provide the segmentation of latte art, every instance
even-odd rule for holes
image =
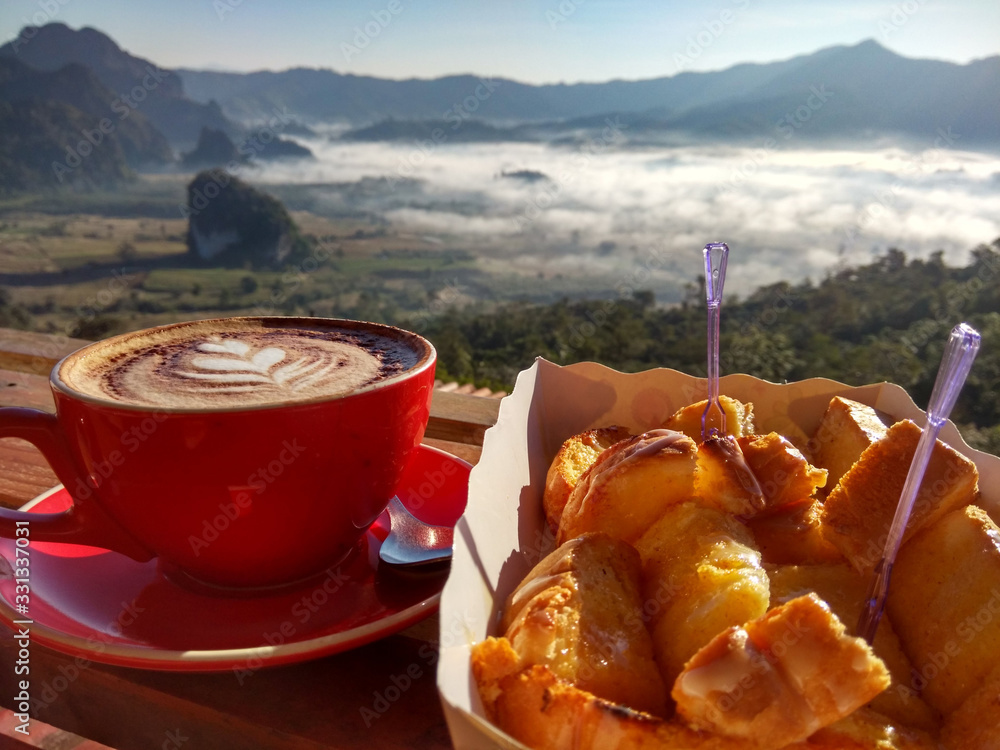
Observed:
[[[189,391],[234,392],[248,393],[261,391],[269,388],[284,389],[294,393],[337,377],[337,370],[354,364],[353,373],[360,385],[378,374],[378,362],[373,356],[359,361],[357,348],[345,347],[340,355],[330,351],[321,351],[300,356],[291,361],[284,349],[272,346],[255,351],[244,341],[233,339],[222,339],[198,344],[195,350],[211,355],[191,357],[188,371],[177,370],[178,376],[202,382],[201,386],[190,386]],[[341,377],[340,385],[349,390],[351,385]]]
[[[58,374],[69,387],[87,394],[127,404],[176,408],[228,408],[246,405],[278,404],[354,392],[400,374],[416,366],[423,355],[411,334],[388,328],[382,329],[399,335],[382,334],[370,326],[312,326],[268,325],[241,318],[171,326],[122,336],[88,348],[66,360]]]

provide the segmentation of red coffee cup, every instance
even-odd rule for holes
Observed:
[[[0,408],[0,437],[21,437],[39,448],[75,501],[70,511],[42,515],[0,509],[0,536],[15,537],[18,524],[28,522],[32,541],[68,542],[103,547],[142,561],[159,557],[167,572],[211,586],[238,589],[284,585],[310,576],[346,557],[386,506],[427,427],[437,353],[429,342],[414,333],[373,323],[309,318],[234,318],[176,324],[125,335],[88,345],[55,365],[49,380],[56,402],[56,415],[28,408]],[[170,406],[157,405],[157,392],[148,391],[149,403],[138,403],[66,381],[82,368],[115,370],[120,357],[137,353],[146,342],[189,338],[197,343],[206,330],[214,343],[199,347],[246,347],[250,370],[229,375],[241,378],[233,396],[214,403],[187,403],[172,396]],[[305,336],[309,347],[322,339],[384,341],[376,349],[406,354],[404,364],[346,392],[280,396],[278,400],[252,404],[240,403],[239,389],[265,380],[280,347],[230,344],[245,329],[287,337]],[[178,390],[205,382],[217,386],[210,368],[207,374],[184,372]],[[218,368],[228,353],[200,355],[199,365]]]

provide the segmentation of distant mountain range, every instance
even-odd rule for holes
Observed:
[[[0,165],[18,179],[0,180],[0,189],[52,181],[35,154],[21,153],[25,144],[44,154],[60,154],[67,173],[50,163],[50,170],[83,185],[127,178],[132,170],[176,165],[176,155],[194,148],[201,134],[223,133],[241,156],[282,157],[309,155],[301,146],[273,137],[276,133],[310,135],[309,126],[335,123],[351,129],[342,135],[345,140],[525,141],[573,142],[621,121],[625,144],[696,138],[725,142],[798,139],[804,142],[849,142],[859,146],[900,139],[925,148],[940,143],[943,134],[961,148],[1000,148],[1000,55],[962,65],[900,57],[873,41],[829,48],[778,63],[738,65],[719,72],[687,73],[647,80],[565,85],[530,85],[507,79],[452,76],[434,79],[393,80],[341,74],[331,70],[298,68],[280,72],[232,73],[166,69],[126,51],[101,31],[53,23],[26,30],[0,48],[0,116],[5,124]],[[106,138],[109,144],[99,160],[83,159],[76,172],[74,153]],[[262,124],[274,123],[270,153],[252,137]]]
[[[854,139],[903,138],[930,146],[941,130],[956,134],[964,147],[1000,146],[1000,55],[962,65],[938,61],[903,58],[871,40],[852,46],[838,46],[771,64],[741,64],[719,72],[689,72],[650,80],[562,85],[529,85],[510,80],[457,76],[434,79],[389,80],[301,68],[278,72],[231,73],[177,70],[189,96],[200,101],[217,101],[228,117],[252,121],[278,108],[305,122],[341,122],[360,128],[385,120],[435,121],[447,131],[473,118],[501,127],[529,122],[576,126],[617,114],[627,115],[634,136],[637,129],[713,138],[751,137],[766,134],[807,139]],[[390,138],[402,129],[388,126],[383,130]],[[525,131],[514,129],[519,138]]]

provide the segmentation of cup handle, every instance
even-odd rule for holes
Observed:
[[[77,470],[55,415],[40,410],[18,407],[2,407],[0,411],[0,438],[13,437],[24,439],[39,449],[60,480],[74,498],[72,507],[60,513],[30,513],[0,507],[0,537],[14,538],[25,535],[23,529],[28,524],[31,541],[47,541],[88,545],[109,549],[141,562],[151,560],[154,554],[140,544],[99,506],[91,495],[86,498],[78,497],[68,488],[89,486]]]

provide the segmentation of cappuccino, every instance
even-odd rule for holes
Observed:
[[[85,395],[128,405],[174,409],[221,409],[283,404],[350,394],[405,373],[427,360],[431,350],[419,337],[389,326],[308,318],[234,318],[178,324],[120,336],[84,348],[64,361],[58,371],[58,378],[69,388]]]

